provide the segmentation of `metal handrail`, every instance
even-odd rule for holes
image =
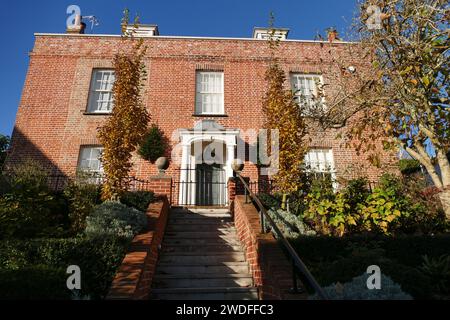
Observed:
[[[269,223],[272,229],[276,233],[277,237],[281,242],[290,256],[294,267],[293,274],[293,286],[294,292],[298,292],[297,284],[296,271],[295,269],[299,270],[304,276],[311,286],[322,299],[327,300],[329,299],[317,281],[300,258],[295,250],[286,238],[273,220],[267,212],[265,208],[258,197],[253,193],[246,182],[238,172],[236,172],[237,177],[239,178],[247,192],[259,208],[261,216],[262,233],[266,233],[264,225],[265,225],[264,220],[266,219]]]

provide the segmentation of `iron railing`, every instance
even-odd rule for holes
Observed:
[[[55,191],[61,191],[67,186],[70,181],[88,183],[90,184],[101,185],[105,182],[105,175],[93,175],[77,177],[78,176],[56,175],[51,175],[47,177],[48,184],[51,189]],[[151,182],[147,180],[139,179],[133,176],[127,177],[128,187],[128,191],[151,191],[150,188]]]
[[[266,226],[266,221],[274,233],[276,237],[284,248],[292,263],[293,269],[292,275],[293,285],[293,293],[299,293],[297,278],[299,273],[303,275],[304,278],[308,283],[322,299],[327,300],[328,298],[326,294],[301,259],[295,250],[283,234],[279,228],[270,216],[259,198],[255,194],[247,183],[239,173],[236,174],[246,191],[253,201],[260,213],[261,225],[261,233],[267,233]]]
[[[179,169],[179,180],[172,182],[171,192],[172,206],[191,206],[224,207],[228,205],[226,173],[222,168],[212,168]]]

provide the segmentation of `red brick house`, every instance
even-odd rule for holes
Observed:
[[[226,197],[225,181],[234,174],[230,165],[235,156],[239,141],[249,142],[245,135],[253,130],[258,131],[262,126],[265,119],[260,107],[266,86],[264,75],[270,58],[270,53],[265,38],[268,30],[256,28],[252,38],[227,38],[160,36],[156,26],[143,26],[138,36],[143,36],[148,47],[146,62],[148,74],[144,100],[152,119],[180,151],[181,164],[173,159],[167,173],[176,181],[200,180],[221,182],[213,192],[219,200]],[[101,147],[97,139],[97,128],[104,122],[113,106],[111,90],[114,80],[112,59],[116,51],[130,45],[118,35],[66,34],[35,34],[35,44],[30,54],[29,67],[18,112],[12,139],[12,149],[7,163],[12,164],[28,157],[37,159],[50,168],[53,174],[73,175],[78,168],[101,171],[100,155]],[[333,91],[333,83],[328,83],[329,75],[321,73],[320,63],[326,63],[320,41],[291,40],[287,38],[288,30],[280,28],[279,35],[282,39],[279,50],[280,61],[292,86],[307,96],[315,92],[316,80],[328,84],[328,90]],[[306,160],[307,164],[319,171],[329,168],[336,177],[350,178],[363,173],[373,180],[377,178],[381,171],[369,165],[364,155],[358,156],[354,150],[345,147],[342,140],[335,138],[339,130],[330,130],[313,137]],[[216,166],[219,170],[211,175],[199,176],[197,171],[210,166],[195,154],[197,146],[201,152],[208,148],[221,151],[222,162]],[[133,176],[143,179],[158,173],[155,166],[141,159],[136,154],[134,161]],[[258,167],[247,160],[243,175],[258,181]],[[198,203],[195,194],[200,189],[179,190],[180,200],[191,197]],[[329,44],[339,49],[352,44],[337,41]]]

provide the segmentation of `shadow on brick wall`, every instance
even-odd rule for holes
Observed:
[[[21,163],[28,160],[32,160],[37,162],[41,164],[44,168],[48,170],[49,174],[55,176],[64,175],[63,171],[59,168],[57,164],[50,159],[48,157],[45,152],[35,145],[26,135],[21,132],[21,130],[15,127],[12,134],[11,143],[10,149],[8,151],[5,163],[3,170],[6,171],[10,168]]]

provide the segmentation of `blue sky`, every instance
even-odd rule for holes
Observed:
[[[69,5],[75,4],[80,7],[83,15],[96,15],[100,21],[100,25],[96,27],[93,32],[103,34],[119,34],[123,8],[129,8],[132,13],[139,13],[142,22],[158,24],[161,35],[212,36],[241,37],[250,37],[254,26],[267,26],[270,11],[275,12],[276,26],[291,28],[289,39],[313,39],[317,32],[324,34],[324,29],[335,25],[342,34],[351,22],[357,0],[234,0],[164,0],[116,0],[28,1],[4,1],[0,10],[0,30],[2,42],[0,53],[0,134],[11,135],[29,61],[28,54],[33,46],[35,32],[64,33],[67,17],[66,10]]]

